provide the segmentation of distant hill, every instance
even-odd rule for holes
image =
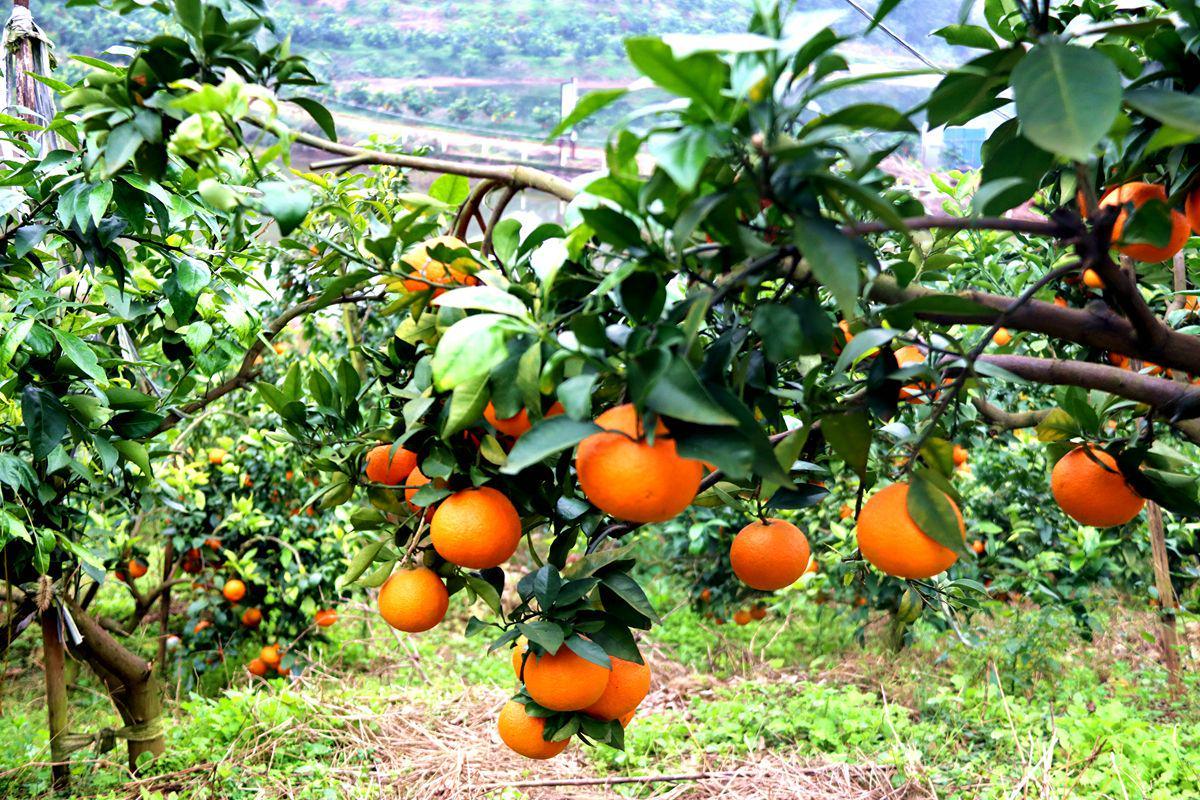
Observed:
[[[271,12],[283,31],[290,33],[296,50],[317,61],[330,85],[325,98],[345,110],[464,128],[540,135],[558,121],[559,83],[577,77],[583,89],[625,84],[635,76],[624,56],[623,39],[646,34],[731,32],[743,30],[751,14],[744,0],[445,0],[441,2],[395,2],[391,0],[275,0]],[[66,7],[65,0],[35,2],[34,14],[62,51],[89,54],[108,44],[153,34],[160,23],[154,16],[124,18],[90,7]],[[962,0],[905,0],[888,18],[888,26],[934,59],[949,55],[943,41],[927,36],[933,29],[955,21]],[[891,39],[877,32],[854,55],[882,66],[912,66],[918,63]],[[847,0],[802,0],[796,6],[806,12],[839,12],[839,28],[860,30],[867,22]]]

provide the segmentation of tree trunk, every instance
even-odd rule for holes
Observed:
[[[1176,621],[1179,604],[1170,578],[1169,563],[1165,540],[1165,529],[1161,509],[1156,503],[1148,502],[1147,509],[1155,584],[1159,602],[1159,622],[1158,637],[1163,664],[1167,671],[1172,697],[1181,697],[1183,690],[1180,668],[1179,644]]]
[[[173,543],[168,541],[164,550],[162,580],[166,588],[162,591],[160,599],[160,614],[159,637],[156,661],[156,668],[161,679],[167,660],[167,639],[170,634],[170,612],[171,590],[168,584],[173,574],[174,550]]]
[[[160,755],[166,750],[161,724],[162,701],[161,684],[156,672],[149,663],[120,644],[94,619],[72,602],[70,609],[83,640],[78,649],[79,654],[105,684],[126,727],[133,729],[127,732],[130,771],[136,774],[138,770],[138,758],[145,753]]]
[[[69,790],[70,774],[68,755],[63,746],[68,729],[68,707],[65,674],[65,652],[59,629],[59,615],[57,609],[52,606],[41,613],[41,625],[43,638],[44,668],[48,717],[48,730],[52,768],[52,787],[55,792],[65,793]]]

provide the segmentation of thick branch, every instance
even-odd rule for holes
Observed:
[[[909,230],[994,230],[1045,236],[1057,238],[1067,238],[1077,234],[1076,230],[1053,220],[1035,220],[998,217],[970,217],[924,216],[904,219],[905,227]],[[843,226],[842,231],[848,235],[856,236],[897,231],[889,222],[863,222]]]
[[[971,401],[982,417],[988,421],[993,428],[1000,430],[1014,430],[1035,427],[1043,421],[1050,413],[1050,409],[1044,409],[1021,412],[1009,412],[992,404],[979,394],[972,396]]]
[[[1200,375],[1200,338],[1168,329],[1161,344],[1157,345],[1138,339],[1137,333],[1129,321],[1102,304],[1094,303],[1083,309],[1074,309],[1034,300],[1006,315],[1004,325],[1010,329],[1035,332],[1088,347],[1119,353],[1146,361]],[[889,305],[895,305],[927,296],[941,294],[935,290],[913,285],[901,288],[890,275],[882,275],[875,279],[869,295],[871,300]],[[991,321],[991,315],[941,312],[918,312],[918,318],[940,324],[983,324]],[[994,311],[1008,312],[1015,302],[1013,298],[976,291],[963,291],[957,295]]]
[[[351,158],[355,164],[376,164],[436,173],[458,175],[478,179],[490,179],[518,188],[531,188],[551,195],[565,201],[571,201],[577,194],[577,190],[568,182],[550,173],[524,166],[495,166],[474,164],[403,154],[386,153],[336,142],[303,132],[289,132],[298,143]],[[247,118],[247,122],[281,136],[284,132],[275,124],[252,118]]]

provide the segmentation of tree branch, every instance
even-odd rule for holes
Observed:
[[[971,397],[971,402],[977,410],[991,425],[994,429],[1006,431],[1035,427],[1043,421],[1050,413],[1050,409],[1044,409],[1022,412],[1009,412],[992,404],[979,393]]]
[[[933,215],[904,219],[904,225],[907,230],[925,230],[934,229],[960,231],[965,230],[994,230],[1045,236],[1064,239],[1078,235],[1078,230],[1058,221],[1050,220],[1035,220],[1000,217],[954,217]],[[849,236],[859,236],[878,233],[897,232],[896,228],[889,223],[877,222],[851,223],[842,227],[842,232]]]
[[[473,164],[442,159],[381,152],[336,142],[301,131],[284,131],[279,123],[271,123],[251,117],[246,117],[248,123],[279,136],[292,136],[297,143],[353,159],[353,164],[376,164],[436,173],[458,175],[470,178],[494,180],[518,188],[531,188],[567,201],[574,199],[578,192],[570,183],[548,172],[524,166],[496,166]],[[337,163],[342,166],[346,161],[340,158]]]

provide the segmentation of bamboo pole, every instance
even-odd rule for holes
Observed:
[[[65,793],[69,790],[70,778],[68,756],[63,747],[68,729],[68,707],[65,674],[65,651],[59,629],[59,616],[56,608],[52,605],[41,612],[41,624],[43,640],[44,666],[48,720],[48,730],[52,768],[52,787],[55,792]]]
[[[1176,620],[1179,603],[1170,579],[1169,562],[1165,539],[1165,527],[1160,506],[1150,501],[1147,505],[1147,512],[1154,576],[1159,603],[1158,615],[1159,619],[1158,638],[1163,664],[1167,671],[1170,690],[1173,697],[1180,697],[1184,691],[1180,671],[1179,641]]]

